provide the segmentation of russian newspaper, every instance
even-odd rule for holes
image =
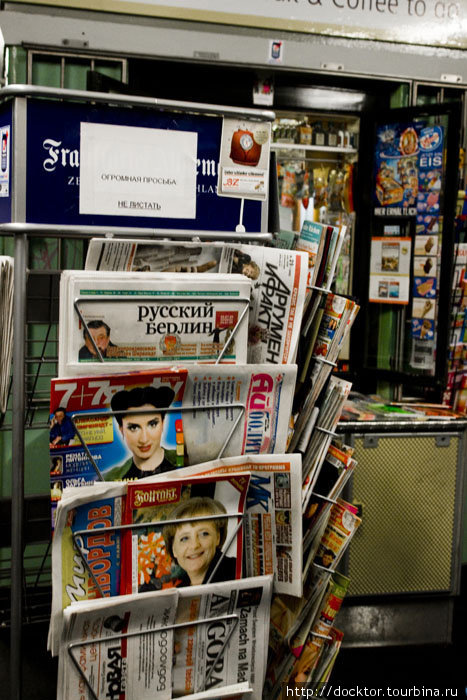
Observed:
[[[222,457],[268,453],[280,454],[286,451],[296,374],[296,365],[283,365],[279,367],[264,364],[254,365],[190,366],[183,401],[183,407],[193,407],[183,413],[184,435],[188,464],[196,464]]]
[[[256,576],[266,574],[274,574],[274,591],[296,596],[302,596],[302,519],[300,515],[301,499],[301,456],[297,454],[279,454],[275,455],[250,455],[246,457],[234,457],[217,460],[177,470],[177,478],[188,479],[195,475],[235,474],[241,472],[250,473],[250,479],[246,500],[244,523],[244,576]],[[170,478],[169,474],[151,478],[159,480]]]
[[[305,299],[308,274],[308,253],[254,245],[219,243],[171,243],[159,241],[115,240],[91,239],[86,262],[86,270],[123,270],[128,271],[143,270],[173,272],[213,272],[242,274],[252,280],[249,328],[248,363],[258,363],[288,364],[295,361]]]
[[[63,619],[63,629],[60,646],[57,695],[57,700],[145,700],[170,700],[172,696],[172,673],[174,634],[173,627],[177,614],[178,592],[173,589],[152,595],[150,601],[146,597],[128,596],[77,603],[65,609]]]
[[[92,486],[66,489],[56,512],[55,530],[52,542],[52,604],[48,643],[49,648],[54,656],[58,653],[63,610],[72,603],[95,598],[117,596],[120,590],[122,532],[119,528],[123,522],[123,513],[126,488],[124,483],[100,483]]]
[[[146,368],[148,363],[207,362],[245,363],[247,359],[248,321],[251,281],[242,275],[155,273],[127,273],[76,271],[62,272],[60,286],[59,376],[71,376],[105,370],[119,372]]]
[[[122,572],[122,593],[143,593],[170,587],[194,585],[240,578],[242,571],[243,536],[242,521],[250,476],[245,473],[232,475],[193,476],[189,479],[169,478],[160,481],[128,482],[125,515],[125,524],[134,526],[124,534]]]
[[[263,576],[232,581],[227,584],[216,583],[179,589],[179,601],[176,622],[180,623],[214,619],[212,623],[198,625],[175,631],[175,643],[177,651],[175,664],[173,668],[173,697],[185,696],[204,687],[209,690],[237,683],[249,683],[253,690],[251,697],[255,700],[262,700],[266,666],[272,584],[272,576]],[[218,656],[225,642],[225,652],[218,660]]]

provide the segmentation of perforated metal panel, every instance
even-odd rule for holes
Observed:
[[[352,541],[349,552],[349,574],[351,581],[350,594],[365,595],[394,593],[446,591],[452,589],[452,565],[455,525],[457,465],[460,440],[458,436],[443,437],[440,442],[435,435],[372,436],[373,447],[362,437],[355,437],[357,466],[353,480],[352,501],[362,504],[363,522]]]

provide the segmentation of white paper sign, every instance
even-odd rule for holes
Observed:
[[[80,166],[80,197],[79,208],[80,214],[98,214],[128,216],[189,219],[196,218],[197,133],[191,132],[82,122],[81,127]]]

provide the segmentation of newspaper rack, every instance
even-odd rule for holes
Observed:
[[[233,532],[229,537],[225,544],[220,557],[209,577],[206,583],[210,583],[213,576],[217,570],[230,546],[233,542],[239,529],[243,526],[244,513],[236,513],[224,514],[204,515],[186,518],[170,519],[166,520],[124,524],[98,528],[99,533],[131,530],[148,528],[151,525],[158,525],[162,528],[166,525],[177,524],[184,522],[197,522],[211,520],[227,519],[237,517],[239,521]],[[86,535],[96,535],[97,528],[92,530],[77,530],[72,533],[72,537],[73,543],[85,567],[101,597],[104,598],[105,596],[85,556],[84,551],[78,539]]]
[[[205,411],[221,409],[239,409],[239,413],[233,424],[222,445],[216,459],[220,459],[226,449],[229,442],[239,423],[242,416],[246,410],[245,404],[236,402],[229,404],[218,404],[211,406],[183,406],[177,407],[171,406],[162,408],[165,413],[196,411]],[[125,415],[129,412],[125,410],[117,411],[102,411],[73,413],[70,417],[77,436],[89,460],[95,471],[99,481],[105,481],[105,480],[91,453],[87,444],[77,426],[75,419],[107,417],[118,415]],[[148,409],[134,412],[140,415],[153,414],[154,410]]]
[[[232,301],[239,302],[244,305],[244,307],[232,331],[230,336],[226,341],[214,364],[219,364],[232,343],[239,328],[249,309],[250,299],[246,297],[237,297],[219,298],[205,293],[205,295],[195,297],[197,301],[210,301],[215,299],[217,303],[232,303]],[[96,302],[100,303],[103,301],[108,302],[122,302],[124,299],[108,295],[102,295],[98,298],[78,297],[73,302],[74,308],[90,340],[98,358],[99,362],[106,363],[102,355],[78,307],[79,302],[91,303]],[[170,295],[161,295],[157,297],[157,301],[173,301],[174,297]],[[154,301],[153,297],[138,296],[138,301]],[[179,295],[176,299],[191,298],[187,293],[186,297]],[[166,359],[170,360],[170,356]]]
[[[206,675],[201,690],[196,694],[201,698],[206,685],[217,663],[223,656],[232,636],[239,622],[240,618],[238,614],[229,614],[210,618],[165,626],[160,628],[134,632],[118,634],[110,638],[100,638],[83,641],[69,643],[67,646],[67,652],[72,662],[74,667],[84,682],[94,700],[99,700],[99,699],[75,656],[72,651],[77,647],[81,647],[93,644],[97,644],[111,640],[125,639],[161,633],[170,630],[174,630],[193,627],[218,621],[231,621],[230,629]],[[222,692],[222,688],[216,692],[216,698],[229,697],[231,693],[232,686],[228,686],[224,695]],[[236,690],[235,695],[252,692],[251,687],[244,690]],[[192,698],[193,694],[181,697]]]

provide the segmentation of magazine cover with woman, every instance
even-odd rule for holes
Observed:
[[[243,541],[242,522],[250,475],[246,473],[185,479],[168,478],[156,483],[146,482],[128,484],[125,523],[136,525],[125,533],[123,547],[122,582],[122,593],[139,593],[172,587],[196,585],[241,578]]]
[[[186,370],[173,368],[141,372],[66,379],[54,379],[51,383],[51,393],[49,435],[52,516],[61,497],[64,487],[83,486],[98,481],[112,481],[131,480],[174,469],[184,465],[184,445],[182,415],[177,409],[181,404],[186,382]]]

